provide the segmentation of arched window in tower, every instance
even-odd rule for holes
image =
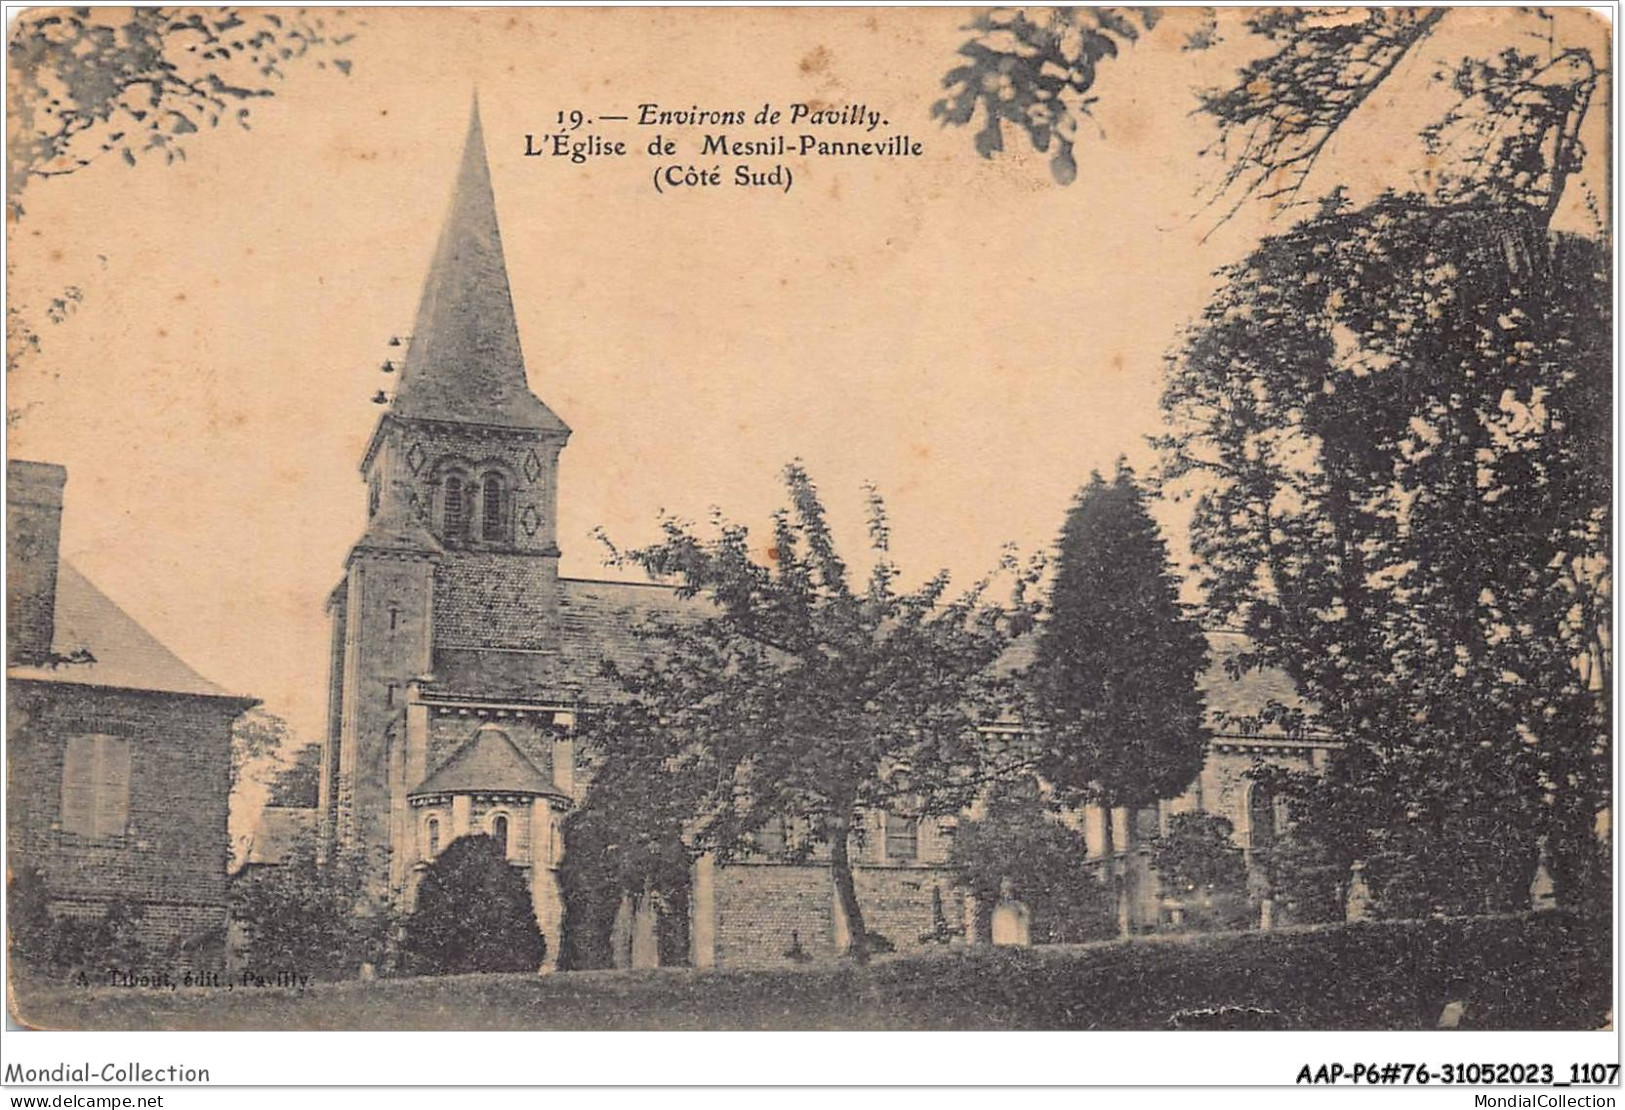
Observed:
[[[506,495],[506,486],[503,478],[500,474],[494,472],[484,475],[482,490],[482,535],[485,540],[496,541],[506,538],[506,520],[507,516]]]
[[[509,854],[509,820],[506,814],[498,814],[492,817],[490,824],[490,834],[505,857]]]
[[[426,822],[425,829],[425,858],[432,861],[439,854],[440,842],[440,823],[437,817],[429,817]]]
[[[443,534],[448,539],[466,539],[469,524],[471,491],[462,476],[454,473],[445,477],[443,487]]]

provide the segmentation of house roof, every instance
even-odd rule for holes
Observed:
[[[565,796],[514,744],[507,734],[494,724],[485,724],[476,730],[474,736],[455,752],[416,788],[408,796],[494,792]]]
[[[283,865],[301,844],[312,842],[316,829],[317,809],[309,807],[265,806],[250,841],[244,864],[249,865]]]
[[[465,146],[450,206],[424,286],[412,336],[390,413],[401,418],[465,422],[568,434],[568,426],[529,390],[502,246],[477,101],[472,108]]]
[[[7,678],[228,698],[235,696],[208,680],[175,655],[65,560],[59,563],[55,601],[55,620],[52,653],[64,659],[86,652],[87,661],[7,667]],[[255,704],[254,699],[241,698],[245,705]]]

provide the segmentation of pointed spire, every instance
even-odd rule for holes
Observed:
[[[413,334],[391,411],[400,416],[568,432],[568,428],[528,387],[499,230],[476,93],[473,101],[465,145],[450,207],[423,290]]]

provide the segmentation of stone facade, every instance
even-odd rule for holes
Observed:
[[[707,856],[695,864],[690,896],[690,960],[697,967],[768,967],[800,959],[831,959],[849,948],[849,928],[834,891],[826,850],[815,850],[803,861],[790,861],[759,853],[721,865]],[[952,819],[929,819],[913,823],[914,835],[905,854],[887,843],[885,814],[865,814],[863,835],[851,848],[855,889],[868,933],[882,937],[898,953],[918,952],[965,941],[967,891],[950,863]]]
[[[7,476],[12,495],[8,532],[13,611],[28,613],[27,624],[8,642],[7,703],[7,862],[13,873],[27,866],[41,873],[55,914],[99,918],[116,899],[137,909],[143,941],[155,948],[208,935],[223,939],[227,913],[228,805],[232,721],[255,701],[234,697],[202,678],[164,648],[70,565],[59,561],[56,536],[66,475],[60,468],[13,462]],[[49,575],[29,565],[40,557],[55,562]]]
[[[368,520],[327,607],[333,624],[328,735],[324,743],[318,807],[322,857],[347,852],[364,867],[373,890],[409,910],[423,869],[454,838],[473,833],[497,833],[527,882],[552,961],[558,957],[563,911],[556,871],[562,857],[561,821],[578,798],[571,730],[585,688],[595,682],[603,652],[594,631],[614,621],[624,589],[560,578],[556,526],[558,460],[570,429],[530,391],[517,335],[479,120],[475,111],[446,223],[430,271],[396,391],[361,459]]]

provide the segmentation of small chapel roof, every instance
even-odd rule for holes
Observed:
[[[485,724],[475,731],[475,735],[453,754],[408,795],[413,796],[491,792],[565,796],[514,744],[506,733],[493,724]]]
[[[52,653],[60,662],[12,666],[7,668],[7,678],[224,698],[235,697],[191,668],[65,560],[60,561],[56,583]],[[257,703],[252,698],[239,698],[245,706]]]
[[[390,413],[401,418],[465,422],[568,434],[569,428],[529,389],[502,245],[477,100],[472,109],[463,154],[450,205],[422,293],[413,332]]]

